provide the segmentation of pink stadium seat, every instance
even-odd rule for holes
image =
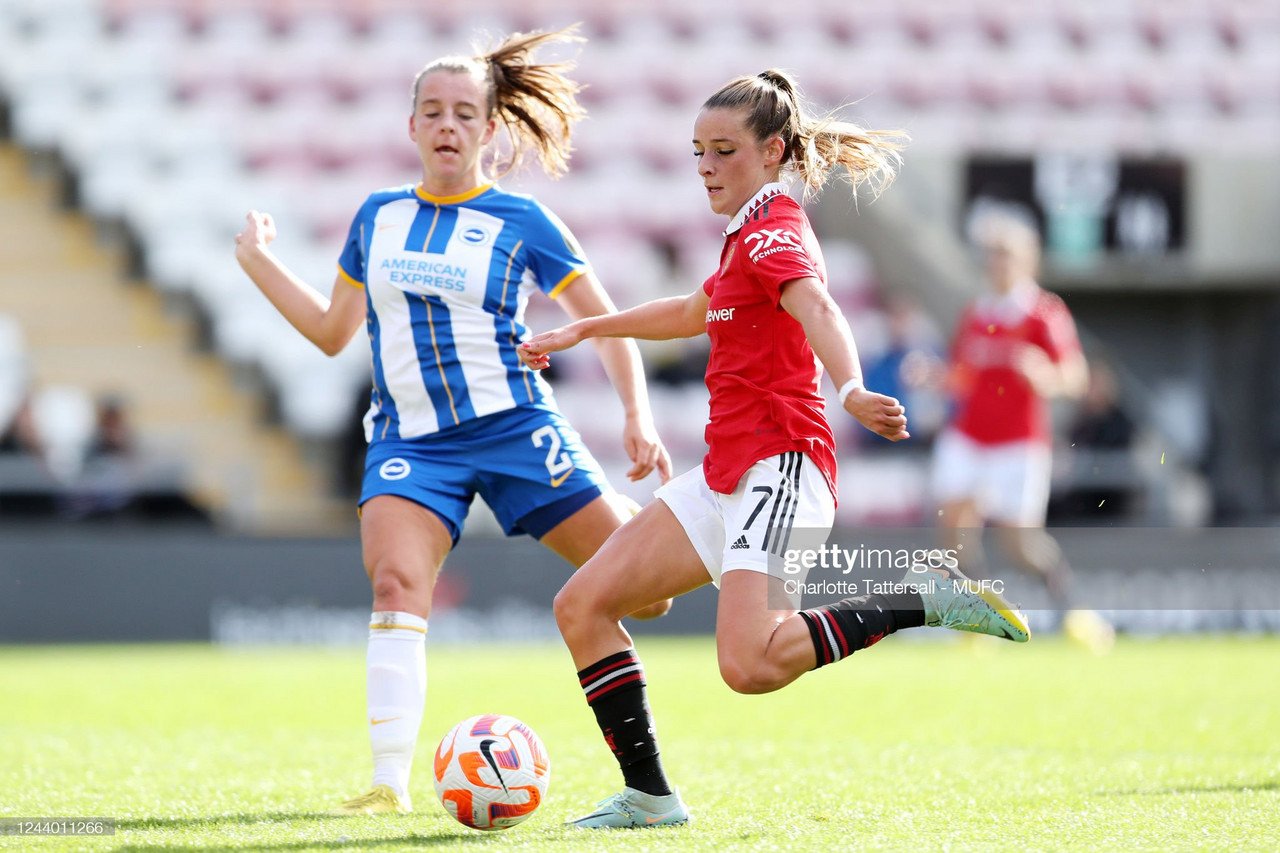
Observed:
[[[970,102],[988,110],[1003,111],[1020,109],[1040,96],[1042,84],[1041,76],[1026,69],[1015,68],[1004,62],[986,61],[967,69],[964,81],[965,92]]]
[[[181,8],[163,7],[152,8],[145,7],[131,10],[120,8],[107,10],[108,27],[117,37],[133,42],[174,46],[186,40],[190,33],[192,22]]]
[[[201,38],[207,42],[222,45],[231,50],[258,49],[266,46],[273,37],[270,20],[248,4],[230,4],[216,11],[205,8],[205,4],[190,3],[187,7],[200,23],[199,30]]]
[[[1113,85],[1115,81],[1111,69],[1104,66],[1083,64],[1067,64],[1063,63],[1048,69],[1044,83],[1044,95],[1052,105],[1063,110],[1077,111],[1104,107],[1116,101],[1120,94],[1119,88]]]
[[[889,92],[899,104],[912,109],[926,109],[942,103],[958,103],[964,94],[964,69],[936,63],[926,63],[910,68],[900,69],[898,75],[887,84]]]
[[[980,14],[989,33],[1002,44],[1007,52],[1022,59],[1042,59],[1070,51],[1077,43],[1086,27],[1084,22],[1068,16],[1067,8],[1063,8],[1063,17],[1054,14],[1054,10],[1046,4],[1025,4],[989,3],[984,5]]]
[[[669,272],[663,258],[652,242],[639,236],[620,231],[594,233],[590,238],[583,238],[583,245],[594,270],[619,305],[628,306],[666,295],[665,282]]]
[[[644,131],[634,140],[634,150],[648,167],[658,172],[675,173],[694,179],[696,165],[692,143],[694,122],[697,110],[684,105],[676,106],[659,106],[647,111]]]
[[[327,55],[309,50],[306,45],[284,42],[272,46],[260,54],[246,60],[240,67],[239,81],[241,86],[246,87],[256,100],[267,103],[298,98],[304,93],[325,93],[326,68],[334,61]]]
[[[874,17],[868,16],[857,19],[849,49],[851,57],[855,57],[858,63],[894,70],[918,66],[924,47],[897,18],[886,15]]]
[[[1139,8],[1138,24],[1150,41],[1168,55],[1185,56],[1200,54],[1215,55],[1223,53],[1227,46],[1213,17],[1211,5],[1197,0],[1165,0],[1159,3],[1146,3]]]
[[[1175,58],[1168,58],[1157,62],[1151,61],[1126,68],[1123,90],[1126,102],[1132,106],[1151,111],[1164,111],[1192,109],[1199,110],[1208,93],[1209,68],[1205,65],[1191,63]]]
[[[1154,31],[1146,28],[1133,14],[1130,6],[1122,3],[1084,3],[1063,5],[1059,10],[1061,24],[1070,35],[1072,41],[1085,52],[1086,57],[1118,57],[1141,60],[1150,56],[1155,46]]]
[[[390,45],[394,43],[416,43],[426,45],[436,38],[435,31],[428,16],[420,9],[391,12],[370,13],[364,37],[370,43],[382,45]]]
[[[1241,115],[1260,114],[1280,115],[1280,68],[1257,64],[1248,65],[1243,63],[1219,63],[1208,69],[1205,78],[1205,87],[1208,99],[1222,112]]]

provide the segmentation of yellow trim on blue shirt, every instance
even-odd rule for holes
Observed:
[[[567,286],[579,277],[586,273],[587,269],[576,269],[571,271],[547,293],[551,299],[556,299]]]
[[[349,274],[339,265],[338,268],[339,276],[349,284],[360,289],[364,289],[364,284],[353,277]]]
[[[458,415],[453,395],[445,372],[434,325],[432,305],[425,295],[421,298],[427,310],[432,345],[441,382],[447,392],[450,408],[455,425],[461,424],[461,420]]]
[[[420,183],[415,188],[415,194],[421,199],[436,204],[456,204],[471,200],[486,192],[493,187],[494,183],[490,182],[463,193],[449,196],[437,196],[427,192]]]

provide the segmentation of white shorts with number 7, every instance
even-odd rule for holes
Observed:
[[[744,474],[733,494],[723,495],[708,488],[701,465],[673,479],[655,491],[655,497],[663,501],[678,519],[717,588],[724,571],[745,570],[768,573],[771,557],[777,566],[789,548],[812,547],[817,538],[825,542],[834,521],[834,498],[819,468],[803,453],[790,451],[758,461]],[[802,530],[803,536],[792,536]]]

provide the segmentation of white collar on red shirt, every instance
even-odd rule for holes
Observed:
[[[1041,288],[1032,279],[1024,279],[1016,283],[1006,294],[987,293],[979,298],[976,306],[978,315],[1008,325],[1013,325],[1021,321],[1033,311]]]
[[[726,237],[738,230],[744,225],[747,218],[766,200],[773,197],[787,192],[787,186],[780,182],[770,182],[761,187],[757,193],[739,209],[724,232]]]

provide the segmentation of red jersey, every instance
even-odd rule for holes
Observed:
[[[1038,347],[1056,364],[1081,350],[1073,318],[1061,298],[1028,281],[1003,296],[986,296],[971,305],[963,315],[950,354],[957,382],[955,427],[978,443],[987,445],[1029,440],[1049,442],[1051,435],[1047,405],[1014,365],[1018,352],[1027,345]]]
[[[822,369],[800,324],[780,306],[782,284],[810,276],[826,284],[826,271],[818,245],[805,213],[778,182],[763,187],[738,213],[728,227],[718,270],[702,285],[710,300],[705,324],[711,345],[705,383],[710,393],[710,421],[704,434],[709,450],[702,463],[707,484],[716,492],[730,494],[750,465],[769,456],[793,450],[807,454],[819,468],[836,495],[835,439],[824,414],[824,397],[818,392]]]

